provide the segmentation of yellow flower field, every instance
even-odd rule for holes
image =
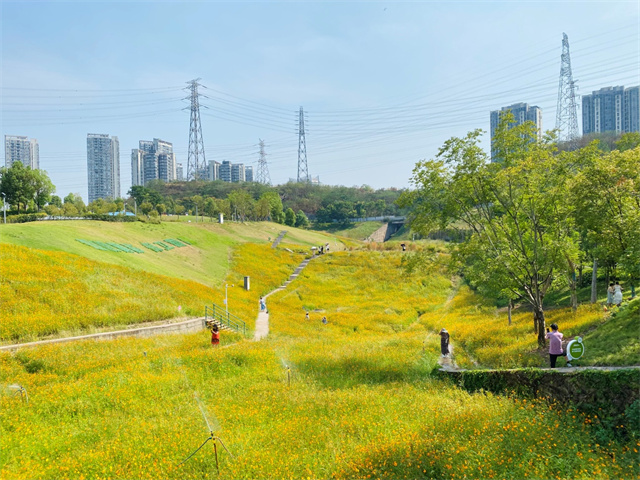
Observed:
[[[401,268],[399,252],[351,251],[317,257],[288,288],[269,297],[270,337],[257,343],[223,331],[220,348],[211,348],[208,332],[45,346],[12,354],[0,353],[1,386],[17,383],[28,389],[29,403],[5,392],[0,395],[0,479],[103,479],[148,478],[188,479],[321,478],[410,478],[454,479],[458,478],[631,479],[640,476],[637,441],[597,443],[589,418],[542,401],[526,402],[484,393],[470,394],[430,375],[439,357],[438,329],[444,321],[453,324],[456,307],[465,315],[488,315],[483,309],[473,313],[471,293],[440,275],[407,277]],[[251,272],[252,291],[234,290],[229,302],[256,318],[258,298],[300,261],[303,255],[249,247],[235,254],[233,281]],[[181,465],[209,436],[209,425],[231,453],[218,443],[219,474],[211,441]],[[328,325],[319,321],[326,314]],[[278,270],[278,262],[289,266]]]

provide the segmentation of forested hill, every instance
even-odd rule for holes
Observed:
[[[403,190],[395,188],[375,189],[366,185],[353,187],[320,185],[290,182],[284,185],[272,186],[256,183],[245,183],[241,184],[218,181],[198,181],[165,183],[160,181],[149,182],[145,187],[133,187],[131,193],[135,197],[138,191],[148,200],[155,196],[158,203],[164,203],[170,210],[172,204],[182,205],[188,210],[194,209],[195,203],[209,198],[226,199],[236,191],[246,192],[255,202],[274,191],[281,198],[284,211],[289,208],[296,212],[301,211],[310,216],[324,215],[333,218],[326,209],[331,206],[340,208],[342,215],[351,218],[373,216],[394,215],[402,213],[396,203]]]

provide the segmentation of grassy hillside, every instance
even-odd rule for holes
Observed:
[[[455,310],[457,285],[437,273],[408,278],[400,268],[399,252],[338,252],[314,259],[293,284],[269,298],[271,337],[261,342],[243,341],[230,334],[222,334],[222,348],[211,348],[206,333],[47,346],[14,354],[0,353],[0,379],[26,386],[31,403],[22,403],[19,397],[0,396],[0,477],[5,479],[40,478],[224,478],[416,478],[437,479],[470,478],[638,478],[637,440],[624,438],[604,444],[597,441],[590,418],[540,401],[525,402],[484,393],[470,394],[430,376],[440,351],[433,325]],[[218,475],[211,441],[183,465],[179,465],[209,437],[208,423],[232,454],[233,458],[218,444],[220,471]],[[248,266],[266,254],[246,244],[233,258],[233,265]],[[310,311],[311,321],[304,320],[304,311]],[[267,283],[279,281],[277,272]],[[326,314],[328,325],[319,321]]]
[[[330,241],[334,250],[342,249],[342,244],[331,237],[321,233],[302,230],[267,222],[258,222],[241,224],[228,222],[222,225],[212,222],[190,223],[164,222],[158,225],[153,224],[86,221],[57,221],[0,225],[0,242],[53,251],[61,251],[82,256],[90,259],[173,277],[197,281],[208,286],[216,286],[222,283],[228,271],[230,254],[233,246],[247,242],[270,244],[283,229],[288,232],[283,241],[282,246],[298,244],[306,246],[319,245]],[[102,251],[80,243],[77,239],[130,244],[145,250],[142,254]],[[169,238],[187,239],[191,246],[160,252],[153,252],[143,247],[140,243],[160,241]]]

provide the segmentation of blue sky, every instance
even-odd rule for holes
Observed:
[[[451,1],[447,2],[145,2],[1,2],[2,52],[2,135],[25,135],[39,140],[41,168],[47,170],[61,196],[74,191],[87,198],[86,133],[106,133],[120,137],[121,191],[130,189],[130,151],[143,139],[160,138],[171,142],[186,171],[189,128],[185,83],[197,77],[204,86],[201,113],[206,159],[258,165],[258,139],[265,140],[272,183],[283,183],[297,175],[298,108],[305,107],[308,172],[326,184],[407,187],[416,161],[434,156],[445,140],[477,128],[489,130],[489,111],[521,101],[543,108],[543,128],[554,128],[563,31],[569,36],[573,74],[582,95],[608,85],[638,85],[640,81],[640,2]]]

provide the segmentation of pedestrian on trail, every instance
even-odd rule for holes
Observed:
[[[323,316],[321,322],[322,320],[322,323],[326,325],[328,322],[326,316]]]
[[[442,356],[447,357],[449,354],[449,344],[450,336],[448,332],[445,328],[442,328],[439,334],[441,337],[441,352]]]
[[[265,301],[261,295],[259,300],[260,306],[260,310],[263,311],[266,309],[266,305]]]
[[[403,243],[399,246],[401,246],[403,252],[406,251],[406,245],[407,244]]]
[[[607,307],[609,307],[613,304],[614,288],[614,284],[612,281],[609,285],[609,287],[607,289]]]
[[[551,332],[548,327],[546,337],[550,340],[549,346],[550,368],[556,368],[556,361],[558,357],[562,356],[565,358],[567,367],[572,367],[566,352],[562,346],[563,334],[558,331],[558,325],[554,323],[551,326]]]
[[[215,347],[219,345],[220,339],[220,335],[218,325],[214,323],[212,326],[212,331],[211,344]]]
[[[622,288],[619,283],[619,282],[616,281],[614,287],[613,302],[611,302],[619,307],[621,307],[620,306],[622,302]]]
[[[305,319],[306,320],[308,320],[306,321],[310,320],[310,317],[309,312],[306,312]]]
[[[329,243],[326,243],[325,246],[325,252],[327,252],[328,254],[329,250]]]

